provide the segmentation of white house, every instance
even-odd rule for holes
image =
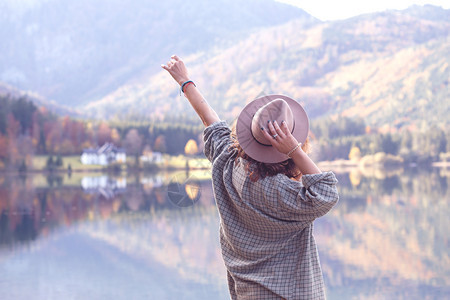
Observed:
[[[126,163],[126,153],[124,149],[116,147],[116,146],[110,143],[106,143],[99,148],[95,149],[90,148],[88,149],[84,149],[81,157],[81,161],[83,164],[94,165],[103,165],[105,166],[111,163]]]
[[[160,152],[145,152],[144,155],[143,155],[140,157],[141,161],[149,163],[161,163],[162,161],[162,153]]]

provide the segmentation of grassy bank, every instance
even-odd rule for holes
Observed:
[[[162,161],[157,163],[148,163],[140,161],[136,164],[136,161],[134,157],[128,157],[126,163],[127,164],[120,164],[114,165],[114,171],[127,171],[128,169],[135,170],[167,170],[188,169],[192,170],[199,169],[206,169],[210,168],[210,164],[207,159],[198,157],[189,157],[182,155],[175,156],[163,155]],[[108,167],[100,165],[86,165],[81,163],[79,156],[62,156],[61,159],[62,163],[61,166],[54,166],[53,170],[57,172],[68,172],[69,168],[73,172],[86,172],[107,171]],[[50,156],[48,155],[33,156],[32,165],[26,170],[34,172],[48,172],[47,163]],[[53,156],[53,160],[55,160],[56,156]]]
[[[73,171],[88,171],[86,172],[93,171],[102,170],[105,166],[95,165],[86,165],[82,164],[80,160],[80,156],[62,156],[62,166],[58,167],[55,167],[56,170],[61,171],[65,171],[69,169],[69,165]],[[33,159],[32,166],[29,170],[36,171],[47,171],[46,165],[49,157],[49,155],[40,155],[38,156],[34,156]],[[57,157],[53,156],[53,160]]]

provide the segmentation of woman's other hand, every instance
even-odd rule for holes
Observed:
[[[269,122],[268,127],[268,131],[263,129],[264,134],[269,141],[271,141],[272,146],[276,148],[280,152],[285,154],[289,154],[289,156],[294,162],[297,167],[302,174],[316,174],[321,173],[320,169],[317,166],[301,148],[298,142],[288,129],[286,122],[282,122],[281,127],[280,127],[275,120],[274,122]]]
[[[187,69],[183,61],[178,56],[174,55],[173,55],[166,65],[161,65],[162,68],[169,72],[169,73],[178,84],[180,85],[185,82],[189,80]]]
[[[267,139],[271,142],[272,146],[276,148],[280,153],[286,154],[293,149],[298,145],[298,141],[296,139],[291,133],[288,128],[287,124],[283,121],[280,127],[276,121],[273,122],[269,122],[268,127],[269,131],[263,129],[263,132]]]

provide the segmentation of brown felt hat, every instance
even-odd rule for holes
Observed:
[[[283,95],[267,95],[258,98],[247,104],[241,112],[237,120],[236,127],[236,133],[238,141],[245,153],[257,161],[265,163],[278,163],[287,160],[289,157],[275,149],[266,138],[261,131],[261,127],[268,131],[268,121],[277,121],[278,125],[284,120],[292,134],[299,142],[304,143],[308,135],[309,129],[309,122],[308,117],[304,109],[298,102],[291,98]]]

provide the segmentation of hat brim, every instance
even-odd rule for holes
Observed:
[[[236,124],[236,134],[238,142],[246,154],[257,161],[265,163],[278,163],[287,160],[289,157],[285,154],[279,152],[276,148],[259,143],[252,135],[251,126],[253,117],[258,110],[258,109],[275,99],[282,99],[286,101],[292,111],[294,118],[294,126],[292,134],[297,140],[299,142],[304,143],[307,138],[309,130],[309,119],[303,107],[298,102],[291,98],[283,95],[267,95],[256,99],[246,105],[239,115]]]

